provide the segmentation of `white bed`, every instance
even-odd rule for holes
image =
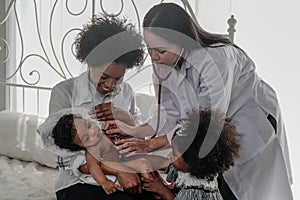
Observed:
[[[43,199],[48,200],[55,199],[54,184],[59,171],[56,168],[56,157],[51,153],[44,149],[40,138],[35,130],[44,120],[34,115],[29,115],[21,113],[9,111],[2,111],[0,114],[0,189],[0,200],[35,199]]]
[[[1,200],[52,200],[56,199],[55,196],[54,187],[55,179],[57,175],[57,170],[53,168],[46,167],[41,165],[36,162],[32,162],[22,161],[18,159],[12,159],[6,156],[0,156],[0,182],[1,180],[0,188]]]
[[[35,89],[44,84],[43,80],[39,79],[43,76],[35,69],[30,69],[28,74],[20,69],[26,65],[25,61],[30,60],[37,60],[42,64],[43,68],[49,67],[50,71],[46,75],[46,79],[50,77],[51,81],[56,80],[56,82],[52,82],[48,85],[54,86],[60,79],[60,81],[69,77],[65,75],[70,73],[68,66],[73,66],[78,63],[72,56],[65,59],[66,50],[70,50],[73,40],[67,44],[70,30],[75,30],[88,20],[91,15],[86,15],[86,12],[94,13],[99,11],[103,13],[102,0],[100,6],[94,1],[86,1],[84,9],[80,12],[76,12],[72,11],[69,1],[51,1],[53,8],[46,8],[50,6],[44,1],[37,0],[33,1],[0,1],[0,12],[5,12],[4,21],[0,21],[0,34],[4,23],[14,23],[16,30],[9,28],[17,38],[22,38],[15,34],[22,35],[23,42],[16,50],[7,48],[7,55],[12,54],[21,55],[20,59],[13,56],[12,61],[5,57],[0,57],[0,61],[3,61],[4,67],[14,66],[18,66],[16,69],[4,71],[0,68],[0,111],[4,106],[6,110],[0,112],[0,200],[50,200],[55,199],[55,192],[54,190],[55,180],[58,175],[58,171],[56,167],[56,156],[44,148],[40,137],[36,132],[36,128],[45,120],[38,114],[32,115],[26,114],[26,105],[23,97],[23,111],[15,112],[11,108],[10,95],[10,88],[6,88],[8,82],[13,83],[7,87],[14,87],[15,83],[19,84],[15,77],[18,71],[21,75],[21,84],[30,89]],[[47,9],[54,12],[49,17],[51,25],[44,25],[44,27],[49,27],[49,29],[42,32],[37,31],[38,37],[34,39],[34,35],[35,25],[32,29],[22,29],[22,24],[27,24],[26,19],[30,22],[34,19],[38,21],[42,15],[37,13],[38,9]],[[150,6],[164,1],[158,0],[152,3],[148,2],[132,1],[126,1],[132,10],[127,12],[137,20],[139,27],[142,16],[147,9],[145,6]],[[85,15],[81,23],[80,18],[76,18],[76,27],[68,27],[68,23],[63,24],[68,28],[65,30],[55,31],[54,21],[60,22],[64,18],[60,15],[62,11],[70,12],[68,14],[76,17],[81,14]],[[140,93],[137,96],[137,102],[142,114],[143,119],[148,118],[150,106],[156,103],[155,97]],[[34,40],[39,41],[39,47],[38,51],[28,52],[22,50],[29,46],[35,47]],[[40,111],[41,103],[47,111],[47,103],[43,102],[39,103],[39,92],[44,88],[39,88],[37,93],[37,114]],[[174,0],[175,2],[184,4],[184,6],[194,16],[191,6],[187,0]],[[31,18],[22,12],[23,7],[27,9],[32,9],[36,16]],[[61,44],[55,44],[56,40],[52,41],[56,33],[64,33],[58,37],[62,38]],[[234,28],[231,24],[228,30],[230,39],[233,39]],[[27,81],[25,74],[34,77],[38,77],[36,81]],[[49,37],[48,32],[52,34],[50,44],[54,46],[46,48]],[[51,78],[54,70],[59,75],[59,79]],[[144,73],[149,77],[149,71],[140,68],[138,71]],[[21,34],[29,30],[29,40]],[[16,2],[27,5],[18,7]],[[12,46],[18,46],[17,42],[13,41]],[[136,82],[138,86],[146,82]],[[3,101],[2,94],[6,95],[6,99]],[[122,1],[120,13],[123,9],[123,1]],[[11,74],[3,77],[2,73]],[[19,14],[23,17],[16,20]],[[55,17],[60,17],[60,20],[54,20]],[[14,19],[10,13],[16,14]],[[143,10],[137,10],[143,5]],[[58,28],[64,28],[64,26],[59,25]],[[59,8],[57,2],[61,3]],[[41,52],[37,56],[36,52]],[[192,3],[197,1],[191,0]]]

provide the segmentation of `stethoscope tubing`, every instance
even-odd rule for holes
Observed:
[[[168,79],[170,76],[172,72],[172,71],[170,72],[164,77],[163,78],[159,76],[155,66],[154,67],[154,63],[153,66],[153,71],[155,75],[158,79],[158,98],[157,102],[158,106],[157,113],[157,122],[156,126],[155,133],[151,138],[153,138],[157,136],[157,133],[159,129],[160,123],[160,118],[161,102],[161,94],[162,82]],[[173,64],[172,68],[175,68],[179,61],[184,51],[184,49],[182,48],[178,57],[175,63],[176,64]],[[153,64],[153,61],[152,62]]]

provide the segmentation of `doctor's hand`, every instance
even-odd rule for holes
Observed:
[[[140,138],[149,137],[155,135],[155,132],[150,125],[146,123],[139,125],[135,126],[131,126],[121,121],[117,120],[113,121],[107,121],[105,127],[106,132],[108,135],[119,134],[123,136],[130,136]]]
[[[116,147],[119,151],[119,153],[124,154],[128,157],[143,153],[148,153],[159,150],[170,145],[167,138],[164,134],[164,136],[155,137],[148,140],[146,140],[142,138],[134,138],[122,139],[115,142]]]
[[[127,156],[125,157],[128,157],[143,153],[147,153],[152,152],[153,147],[152,140],[146,140],[142,138],[129,138],[127,139],[123,139],[116,141],[115,142],[116,147],[120,154],[123,154]]]
[[[132,137],[133,134],[134,136],[134,127],[130,126],[123,122],[118,120],[110,120],[105,123],[105,127],[104,128],[106,132],[106,134],[110,137],[112,137],[117,136],[121,138],[127,138]]]

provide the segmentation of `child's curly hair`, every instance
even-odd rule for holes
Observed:
[[[229,119],[224,119],[216,112],[205,110],[194,111],[189,114],[186,120],[183,120],[184,127],[178,131],[176,133],[171,144],[176,146],[183,158],[189,167],[188,171],[194,176],[204,179],[211,180],[218,174],[222,175],[224,171],[228,170],[232,166],[234,165],[234,161],[239,155],[240,145],[237,138],[240,134],[237,133],[235,126],[231,123]],[[200,158],[199,155],[204,140],[207,136],[207,134],[210,134],[210,142],[214,145],[207,155]]]
[[[62,116],[57,123],[52,132],[52,136],[54,139],[55,144],[61,148],[68,149],[72,151],[84,150],[84,148],[74,143],[73,139],[77,133],[76,127],[75,127],[74,123],[74,119],[82,119],[82,117],[78,115],[71,114],[67,114],[67,115]]]
[[[136,32],[133,24],[127,22],[126,18],[120,19],[113,15],[105,14],[103,15],[95,15],[83,28],[76,38],[75,41],[76,58],[83,63],[87,63],[91,67],[96,67],[100,66],[104,64],[115,62],[116,63],[126,64],[128,69],[134,66],[138,66],[142,64],[143,60],[144,52],[144,46],[142,36]]]

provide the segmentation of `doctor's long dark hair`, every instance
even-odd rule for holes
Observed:
[[[233,45],[233,43],[227,38],[222,35],[209,33],[200,27],[190,16],[184,9],[176,4],[172,3],[162,3],[152,7],[144,17],[143,26],[145,28],[149,28],[154,27],[167,29],[175,31],[184,34],[198,43],[203,47],[215,47],[220,46],[214,44],[221,43],[221,47],[222,46],[228,44]],[[158,33],[158,35],[170,42],[177,44],[182,47],[185,47],[186,50],[196,48],[196,43],[188,45],[188,49],[186,49],[186,41],[179,41],[171,37],[167,34]]]

